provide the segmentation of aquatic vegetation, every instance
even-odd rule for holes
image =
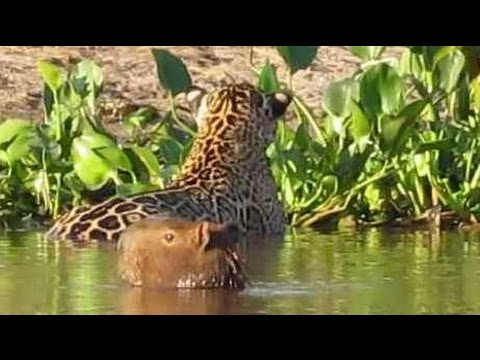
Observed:
[[[279,187],[279,195],[286,208],[292,226],[309,226],[337,222],[348,214],[364,224],[390,223],[396,219],[429,219],[437,226],[442,219],[453,218],[458,222],[476,223],[480,212],[480,154],[476,151],[480,130],[480,106],[479,47],[431,46],[405,47],[400,58],[385,57],[386,47],[356,46],[350,48],[353,54],[362,60],[358,70],[348,78],[336,80],[327,87],[318,111],[313,112],[297,94],[292,80],[297,72],[310,66],[320,48],[313,46],[283,46],[277,48],[289,72],[285,80],[279,78],[273,65],[268,60],[258,72],[258,87],[266,91],[287,88],[294,95],[292,119],[280,121],[276,140],[268,150],[273,173]],[[98,97],[102,90],[103,76],[100,68],[91,60],[83,60],[66,70],[44,60],[37,63],[44,82],[44,118],[41,124],[22,119],[0,120],[0,226],[11,227],[24,226],[28,219],[40,220],[57,216],[64,207],[102,199],[116,194],[123,195],[164,187],[176,174],[197,129],[179,117],[175,97],[193,85],[188,69],[179,58],[167,51],[154,49],[152,54],[157,66],[160,85],[168,94],[169,112],[161,116],[149,108],[142,108],[124,115],[122,122],[130,137],[122,143],[104,129],[98,110]]]

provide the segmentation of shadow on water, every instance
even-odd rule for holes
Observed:
[[[309,231],[288,234],[285,238],[250,239],[243,249],[247,262],[247,270],[252,286],[241,292],[216,290],[165,291],[134,288],[121,284],[117,276],[115,250],[110,246],[97,246],[79,247],[70,244],[46,241],[41,234],[25,232],[0,234],[0,313],[5,314],[413,314],[476,313],[480,312],[480,250],[478,233],[457,231],[439,232],[371,229],[367,231],[354,230],[324,233]]]

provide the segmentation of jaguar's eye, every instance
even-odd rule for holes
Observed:
[[[173,242],[174,238],[175,238],[173,234],[169,233],[168,233],[163,236],[163,240],[168,243],[169,243]]]

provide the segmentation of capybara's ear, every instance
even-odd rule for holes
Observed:
[[[197,228],[195,242],[199,248],[203,249],[209,244],[210,240],[210,223],[206,221],[202,221],[204,222],[200,222]]]

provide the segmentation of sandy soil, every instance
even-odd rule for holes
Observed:
[[[5,46],[0,48],[0,119],[10,117],[20,117],[39,121],[42,117],[41,94],[42,82],[36,67],[36,60],[41,59],[49,59],[61,64],[73,63],[82,58],[91,58],[101,66],[105,76],[104,97],[125,98],[139,105],[151,105],[162,111],[166,106],[165,94],[159,85],[153,58],[149,47],[114,47],[100,46],[78,47],[40,47]],[[196,85],[209,88],[230,76],[240,80],[255,81],[255,76],[249,64],[249,47],[231,46],[201,46],[191,47],[181,46],[179,47],[163,47],[180,57],[186,64]],[[358,59],[351,55],[346,47],[321,47],[314,62],[308,69],[300,71],[294,76],[294,88],[312,108],[319,108],[323,92],[330,81],[351,74],[358,65]],[[257,68],[261,67],[267,58],[278,68],[279,74],[284,80],[286,67],[274,47],[255,47],[253,60]]]

